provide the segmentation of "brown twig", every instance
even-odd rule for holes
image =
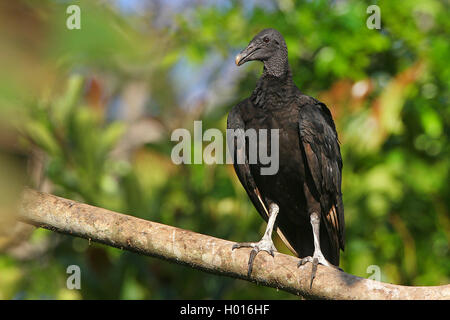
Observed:
[[[262,253],[255,258],[253,271],[250,277],[247,276],[247,265],[250,249],[231,250],[232,242],[114,212],[28,189],[24,193],[19,217],[21,221],[68,235],[82,237],[96,242],[185,265],[208,272],[242,279],[282,290],[308,298],[323,299],[450,299],[450,285],[427,287],[413,287],[389,284],[358,277],[319,264],[313,286],[310,288],[311,263],[297,268],[298,259],[292,256],[278,253],[273,257],[268,254]]]

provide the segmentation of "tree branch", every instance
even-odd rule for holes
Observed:
[[[247,277],[247,265],[250,249],[231,250],[232,242],[138,218],[83,204],[74,201],[27,189],[24,193],[19,215],[21,221],[61,233],[84,238],[111,246],[170,261],[212,273],[241,279],[276,288],[308,298],[323,299],[450,299],[450,285],[430,287],[409,287],[378,282],[358,277],[319,264],[314,284],[310,287],[311,263],[297,268],[298,258],[276,252],[274,257],[264,253],[257,255],[251,277]]]

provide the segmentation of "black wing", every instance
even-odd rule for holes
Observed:
[[[307,167],[314,183],[313,190],[313,195],[320,203],[322,211],[322,220],[325,224],[331,244],[339,258],[339,246],[343,251],[345,242],[344,221],[344,213],[341,190],[342,166],[342,161],[337,133],[330,111],[323,103],[318,102],[315,104],[308,104],[301,107],[299,114],[299,125],[301,141],[307,163]]]
[[[228,139],[231,137],[227,136],[228,145],[230,149],[229,151],[232,158],[235,171],[240,181],[258,212],[267,223],[269,216],[267,200],[258,188],[252,175],[248,161],[246,147],[249,145],[242,141],[246,138],[242,136],[232,136],[233,142]],[[246,100],[232,109],[229,114],[227,120],[227,128],[234,130],[241,130],[245,131],[245,124],[240,113],[240,108],[243,103],[245,107]],[[295,249],[295,243],[290,242],[280,228],[275,226],[276,231],[285,244],[294,254],[299,255],[298,250]],[[244,159],[244,161],[238,162],[239,158]],[[242,139],[239,144],[238,139]],[[292,234],[296,234],[295,232],[291,232]]]
[[[246,153],[246,144],[244,140],[246,138],[241,134],[231,136],[227,135],[228,145],[230,149],[229,151],[232,159],[233,159],[233,165],[236,173],[240,181],[257,210],[263,218],[267,222],[269,214],[267,209],[267,205],[264,201],[251,173]],[[239,112],[240,105],[236,105],[230,112],[227,119],[227,129],[235,130],[241,130],[242,134],[245,130],[245,124]],[[245,161],[238,161],[238,159],[242,159]]]

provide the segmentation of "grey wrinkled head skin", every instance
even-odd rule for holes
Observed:
[[[288,71],[288,62],[287,47],[283,36],[277,30],[269,28],[271,29],[265,29],[260,32],[252,39],[247,47],[236,56],[235,63],[239,66],[247,62],[256,60],[264,62],[264,73],[277,77],[283,76]]]

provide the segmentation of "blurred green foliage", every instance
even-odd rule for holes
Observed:
[[[219,1],[213,5],[195,1],[76,1],[81,9],[81,30],[67,30],[66,25],[68,1],[5,1],[0,7],[0,98],[1,152],[14,154],[17,158],[0,158],[3,172],[17,172],[17,162],[29,173],[29,185],[57,195],[147,219],[234,241],[253,241],[259,239],[265,226],[248,199],[230,165],[174,165],[171,161],[171,132],[176,128],[192,129],[194,120],[203,120],[203,127],[225,130],[227,113],[235,103],[250,95],[261,70],[261,64],[252,63],[238,69],[233,64],[234,57],[261,28],[277,28],[286,38],[295,81],[301,90],[324,101],[331,109],[336,121],[344,159],[343,187],[347,242],[341,265],[345,272],[368,278],[367,268],[372,264],[381,267],[381,281],[407,285],[437,285],[449,283],[450,273],[449,243],[450,235],[449,145],[450,111],[449,104],[450,66],[448,3],[435,0],[381,1],[293,1],[287,0],[255,2]],[[183,299],[287,299],[296,296],[242,281],[206,274],[200,271],[39,229],[17,232],[0,230],[0,298],[101,299]],[[81,290],[66,290],[66,267],[73,264],[80,265],[82,272]],[[367,7],[376,3],[381,9],[381,31],[366,28]],[[1,192],[11,188],[10,178],[0,184]],[[280,251],[289,253],[278,237],[275,242]],[[11,206],[1,205],[2,214]]]

